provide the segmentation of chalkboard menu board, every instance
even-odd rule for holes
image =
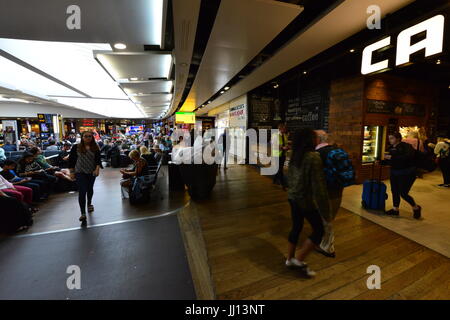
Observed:
[[[287,100],[286,120],[289,130],[292,131],[302,128],[327,129],[328,121],[329,100],[328,95],[328,89],[321,86],[313,88],[300,90],[300,97],[292,97]]]
[[[405,103],[388,101],[378,100],[372,100],[368,99],[367,102],[367,113],[372,113],[381,114],[411,116],[424,117],[426,113],[426,109],[424,105],[418,104]]]
[[[249,127],[257,129],[268,129],[272,128],[273,124],[273,120],[274,98],[272,97],[259,95],[255,93],[250,95],[249,104],[250,108],[249,113],[250,119],[250,123]]]

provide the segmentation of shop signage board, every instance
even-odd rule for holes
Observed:
[[[176,112],[175,117],[176,120],[174,121],[178,124],[195,124],[195,113],[193,112]]]
[[[247,125],[247,115],[245,103],[237,106],[230,108],[229,117],[229,126],[232,127],[246,127]]]
[[[426,111],[425,105],[408,103],[397,102],[378,100],[372,100],[368,99],[367,102],[367,113],[383,114],[394,115],[411,116],[422,117],[426,115],[425,109]]]
[[[437,15],[433,17],[401,31],[397,37],[396,49],[395,66],[403,65],[411,62],[411,55],[424,49],[425,57],[427,57],[438,54],[443,52],[444,37],[445,17],[442,15]],[[364,75],[388,69],[391,61],[388,59],[373,63],[373,56],[374,53],[390,46],[393,43],[391,35],[368,46],[363,50],[361,72]],[[426,33],[425,38],[420,41],[413,44],[412,38],[422,33]]]

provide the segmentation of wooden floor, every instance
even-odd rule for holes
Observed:
[[[335,222],[337,256],[334,260],[313,252],[306,261],[318,274],[315,279],[302,279],[296,271],[287,270],[284,265],[287,242],[286,238],[290,227],[290,214],[286,194],[280,187],[272,185],[270,179],[261,176],[253,167],[235,165],[225,173],[221,171],[211,199],[200,203],[195,204],[203,235],[215,294],[218,299],[450,299],[450,260],[435,252],[344,209],[340,211]],[[368,276],[366,268],[371,265],[378,265],[381,269],[382,286],[380,290],[368,290],[366,283]],[[308,235],[311,229],[306,222],[302,240]]]

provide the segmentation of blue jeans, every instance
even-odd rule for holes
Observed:
[[[79,197],[78,197],[80,209],[82,214],[86,214],[86,194],[87,196],[87,205],[91,205],[94,192],[94,190],[93,189],[96,177],[92,174],[78,173],[76,173],[76,180],[79,190]]]

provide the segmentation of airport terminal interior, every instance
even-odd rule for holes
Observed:
[[[99,0],[56,1],[0,0],[0,300],[446,300],[450,300],[450,1],[409,0]]]

